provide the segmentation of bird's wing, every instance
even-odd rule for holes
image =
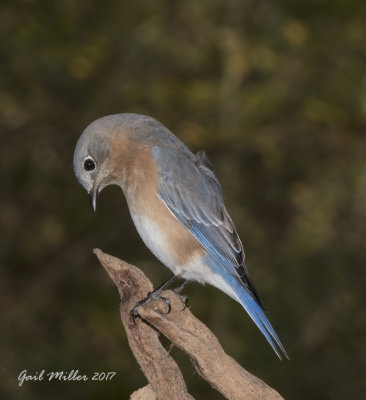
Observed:
[[[205,153],[199,152],[196,156],[191,153],[178,152],[170,147],[153,146],[153,155],[158,166],[159,178],[158,194],[167,207],[180,222],[186,226],[198,241],[211,256],[250,291],[262,307],[262,303],[249,277],[244,261],[244,253],[242,245],[233,223],[224,206],[221,186]]]

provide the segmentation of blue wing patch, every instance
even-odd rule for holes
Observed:
[[[179,152],[169,146],[154,146],[152,150],[154,158],[158,167],[159,179],[158,193],[163,202],[178,220],[189,229],[192,234],[206,251],[210,259],[208,265],[228,282],[235,293],[239,301],[261,331],[276,353],[281,359],[281,352],[288,358],[287,354],[276,333],[265,315],[262,303],[250,279],[244,263],[244,251],[234,225],[225,208],[222,196],[222,189],[206,156],[200,152],[196,156],[184,148],[180,148]]]

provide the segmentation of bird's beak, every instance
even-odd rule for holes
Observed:
[[[91,205],[95,213],[96,209],[97,201],[99,193],[99,187],[93,187],[89,192],[89,196]]]

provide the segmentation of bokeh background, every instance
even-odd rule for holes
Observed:
[[[291,1],[232,0],[188,1],[149,0],[93,2],[89,0],[69,1],[3,0],[0,7],[0,83],[1,178],[0,351],[0,397],[4,399],[125,398],[146,382],[131,354],[119,319],[117,291],[91,252],[95,246],[139,266],[157,285],[170,275],[146,249],[136,233],[120,190],[113,186],[101,194],[96,215],[91,210],[87,195],[73,176],[72,159],[74,146],[82,130],[93,120],[108,113],[133,112],[154,116],[176,133],[192,150],[206,149],[223,186],[227,207],[235,222],[246,249],[248,267],[274,324],[292,359],[280,362],[240,306],[216,289],[192,283],[187,289],[192,311],[212,329],[230,355],[289,399],[364,399],[366,395],[365,239],[366,195],[366,2],[353,0]],[[34,382],[18,387],[17,377],[24,368],[30,373],[77,369],[90,377],[94,371],[117,371],[112,382],[64,383]],[[176,349],[172,353],[182,367],[190,392],[198,399],[218,399],[222,398],[195,374],[186,356]]]

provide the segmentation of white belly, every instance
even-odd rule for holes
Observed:
[[[135,213],[131,214],[132,218],[138,232],[142,239],[145,244],[155,256],[175,274],[181,275],[182,271],[179,265],[176,265],[176,259],[175,254],[169,245],[168,239],[164,233],[158,225],[153,221],[149,218],[145,216],[138,216]]]
[[[184,279],[197,281],[201,283],[207,283],[216,287],[236,300],[236,298],[230,287],[220,275],[212,271],[209,266],[205,265],[202,261],[202,254],[196,254],[190,258],[187,262],[182,265],[177,265],[175,254],[169,243],[168,239],[158,225],[148,217],[143,217],[133,214],[132,218],[138,232],[145,244],[158,259],[176,275],[180,275]]]

